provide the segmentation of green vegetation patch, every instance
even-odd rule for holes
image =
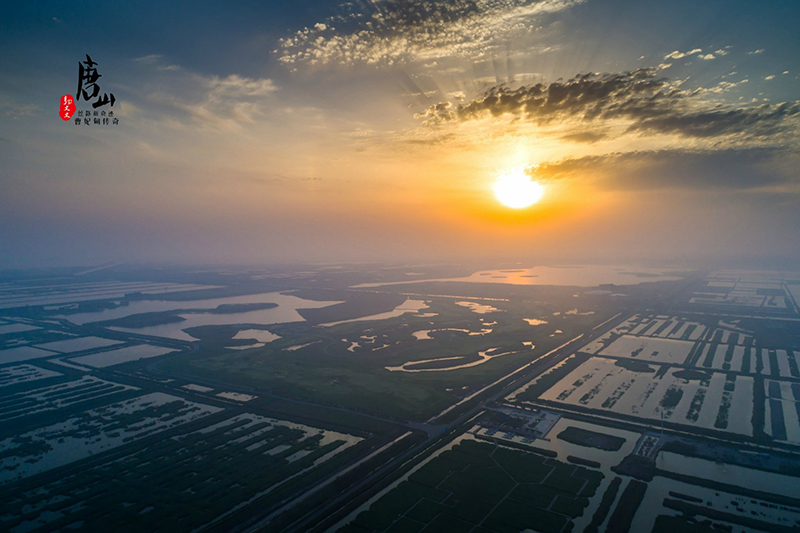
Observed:
[[[619,359],[615,362],[615,366],[621,367],[633,372],[654,373],[656,370],[648,364],[642,361],[627,359]]]
[[[682,389],[672,386],[665,393],[663,397],[660,402],[660,406],[665,410],[674,409],[680,402],[683,396],[684,391]]]
[[[585,533],[598,533],[600,525],[602,524],[610,511],[619,489],[621,485],[622,479],[616,476],[610,483],[603,495],[600,503],[594,515],[593,515],[591,523],[586,528]]]
[[[784,533],[796,532],[797,528],[767,522],[747,516],[740,515],[729,513],[705,506],[697,505],[678,500],[668,499],[664,499],[664,507],[681,512],[683,516],[694,519],[698,522],[701,522],[694,517],[699,516],[704,516],[715,521],[720,521],[738,525],[751,529],[761,531],[768,531],[778,533]],[[701,528],[696,531],[706,531]]]
[[[387,533],[415,533],[421,530],[424,526],[424,525],[404,517],[393,524],[387,531]]]
[[[248,304],[221,304],[209,312],[213,314],[230,314],[243,313],[255,311],[272,309],[278,307],[278,304],[274,303],[250,303]]]
[[[709,381],[713,376],[709,373],[698,370],[685,369],[677,371],[673,374],[677,378],[682,379],[690,381],[692,380]]]
[[[601,463],[591,460],[575,456],[569,455],[566,460],[570,463],[578,465],[585,466],[593,468],[601,468]]]
[[[559,533],[567,522],[568,517],[514,500],[504,500],[489,517],[485,524],[486,528],[502,533],[517,533],[526,529],[533,529],[542,533]]]
[[[717,533],[727,531],[709,520],[699,520],[695,518],[682,515],[677,516],[659,515],[656,519],[653,529],[653,533],[673,533],[677,532],[686,533]]]
[[[612,471],[620,475],[623,475],[646,481],[651,481],[656,473],[655,463],[651,460],[640,456],[631,454],[624,458],[619,465],[612,467]]]
[[[643,499],[647,488],[647,484],[643,482],[635,480],[631,480],[625,488],[615,509],[609,520],[607,530],[622,533],[629,531],[637,510]]]
[[[591,447],[606,451],[618,451],[625,443],[626,439],[619,437],[596,432],[572,426],[570,426],[556,436],[557,438],[573,444],[587,447]]]
[[[516,532],[527,529],[557,533],[574,518],[581,516],[603,477],[600,473],[520,450],[509,449],[486,442],[468,440],[462,442],[430,461],[341,530],[347,532],[383,531],[391,527],[412,528],[401,517],[425,526],[425,531],[469,531],[480,523],[485,530],[497,532]]]

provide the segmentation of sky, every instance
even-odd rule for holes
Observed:
[[[0,12],[0,268],[89,265],[115,261],[242,264],[311,261],[477,261],[578,262],[800,266],[800,43],[798,2],[599,0],[396,0],[302,1],[290,2],[4,2]],[[77,125],[58,116],[60,97],[77,93],[79,64],[88,54],[97,64],[101,93],[114,93],[117,125]],[[497,178],[513,170],[543,186],[543,199],[526,209],[512,209],[499,203],[492,192]],[[91,108],[79,99],[78,110]]]

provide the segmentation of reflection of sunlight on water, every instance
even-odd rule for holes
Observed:
[[[796,498],[798,485],[797,479],[789,476],[730,464],[718,463],[705,459],[684,456],[673,452],[661,451],[656,458],[657,467],[665,471],[694,476],[736,486],[748,487],[749,489]]]
[[[548,321],[540,319],[529,319],[525,318],[527,319],[522,319],[530,325],[533,326],[543,325],[548,323]]]
[[[283,348],[284,351],[296,351],[305,347],[322,342],[320,341],[313,341],[311,342],[303,344],[295,345]]]
[[[136,314],[185,310],[200,310],[196,312],[176,312],[184,321],[141,328],[130,328],[114,327],[110,329],[132,333],[191,341],[198,340],[183,331],[189,328],[201,326],[241,324],[266,325],[293,322],[302,322],[306,320],[296,311],[300,309],[313,309],[325,307],[342,302],[328,301],[324,302],[307,300],[292,295],[275,292],[270,293],[203,300],[171,301],[144,300],[131,302],[126,306],[94,312],[60,316],[74,323],[80,325],[93,322],[119,319]],[[220,305],[264,304],[273,302],[277,307],[252,311],[229,313],[212,312]]]
[[[455,304],[460,306],[465,307],[478,314],[485,314],[499,311],[500,310],[489,305],[468,301],[459,301]]]
[[[58,316],[54,318],[66,319],[75,324],[81,325],[91,322],[114,320],[136,314],[171,311],[182,309],[197,309],[212,310],[221,305],[233,305],[267,303],[276,303],[279,307],[240,313],[216,314],[206,318],[220,320],[222,324],[250,323],[261,324],[269,324],[304,320],[295,310],[300,309],[322,308],[341,302],[335,301],[324,302],[307,300],[287,294],[274,292],[260,294],[201,300],[171,301],[159,300],[149,300],[133,301],[124,306],[101,311]],[[183,323],[182,328],[189,327]],[[139,328],[139,332],[147,328]]]
[[[253,339],[261,343],[267,343],[280,338],[281,337],[266,330],[248,329],[239,331],[233,338],[233,340],[246,339]]]
[[[701,499],[698,506],[732,514],[755,518],[769,524],[776,524],[784,526],[780,530],[796,530],[793,526],[800,521],[800,508],[783,505],[779,505],[749,496],[744,496],[690,484],[663,477],[657,477],[653,482],[649,483],[645,496],[635,516],[630,531],[652,531],[657,516],[664,514],[671,514],[675,512],[664,507],[664,501],[678,493]],[[761,471],[753,471],[755,479],[764,473]],[[766,492],[775,493],[774,488]],[[748,483],[742,486],[750,488]],[[735,484],[729,481],[724,482],[728,484]],[[745,531],[740,528],[735,531]],[[770,530],[765,526],[764,530]]]
[[[424,300],[415,300],[408,298],[406,301],[399,305],[393,310],[388,312],[372,315],[351,319],[322,324],[320,325],[323,327],[328,327],[348,323],[372,320],[383,320],[400,316],[406,313],[417,313],[420,311],[429,307]]]
[[[481,359],[460,365],[441,368],[432,368],[422,369],[406,368],[433,362],[463,359],[469,356],[457,356],[451,357],[409,361],[399,366],[391,367],[384,367],[391,372],[397,371],[413,373],[450,371],[477,366],[495,358],[520,352],[516,351],[512,351],[500,353],[489,353],[501,349],[497,347],[477,353]]]
[[[432,340],[431,333],[448,331],[465,333],[471,336],[483,336],[492,333],[493,329],[489,328],[484,328],[477,332],[473,332],[467,329],[457,328],[438,328],[436,329],[415,331],[411,334],[418,340]]]
[[[627,285],[634,285],[644,282],[667,281],[675,281],[683,278],[670,274],[678,272],[670,269],[660,269],[618,266],[585,265],[581,266],[540,266],[512,271],[494,270],[480,271],[466,277],[458,278],[444,278],[383,283],[371,283],[356,285],[355,287],[371,287],[410,283],[417,283],[421,281],[448,281],[509,284],[518,285],[540,285],[581,286],[590,287],[604,284]]]

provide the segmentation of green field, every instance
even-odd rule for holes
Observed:
[[[481,315],[455,304],[454,299],[419,297],[431,303],[424,313],[437,313],[434,317],[407,314],[391,319],[353,322],[330,327],[312,327],[307,324],[294,324],[269,328],[282,337],[262,347],[233,352],[221,348],[231,335],[227,332],[204,331],[200,351],[167,359],[158,364],[160,370],[177,375],[194,376],[208,382],[227,382],[276,395],[342,406],[405,420],[427,420],[462,397],[556,347],[610,316],[611,311],[599,309],[593,315],[563,315],[573,303],[569,300],[546,304],[523,300],[516,302],[488,302],[500,311]],[[454,370],[419,372],[388,371],[385,367],[401,365],[408,362],[460,357],[457,364],[476,360],[478,352],[493,349],[510,353],[473,367]],[[548,317],[547,325],[529,326],[524,318]],[[411,333],[422,330],[434,330],[430,339],[418,340]],[[435,369],[449,366],[446,361],[421,365],[417,369]],[[310,343],[305,347],[290,352],[286,348]],[[532,350],[522,342],[532,342],[536,347]],[[479,333],[491,329],[490,333],[471,335],[467,332]]]
[[[430,461],[339,531],[345,533],[390,532],[408,531],[465,532],[472,531],[504,533],[515,533],[529,528],[545,533],[555,533],[571,529],[571,520],[582,515],[590,497],[594,495],[603,477],[599,472],[567,464],[532,453],[514,450],[487,443],[466,440]]]

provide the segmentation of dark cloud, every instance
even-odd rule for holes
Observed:
[[[463,104],[439,103],[416,115],[428,125],[477,119],[489,116],[511,116],[543,125],[556,122],[578,120],[585,123],[595,124],[610,120],[623,119],[630,122],[628,130],[652,133],[670,133],[693,137],[711,137],[735,134],[743,134],[754,137],[772,135],[781,129],[785,119],[800,114],[800,103],[796,102],[752,107],[727,107],[711,103],[702,98],[703,90],[687,91],[680,88],[678,84],[658,75],[657,68],[644,68],[636,70],[610,74],[581,74],[565,82],[542,83],[513,89],[503,86],[495,86],[479,97]],[[573,140],[593,140],[584,133],[575,133]]]
[[[579,117],[588,120],[634,114],[654,117],[668,113],[675,103],[685,97],[685,93],[670,84],[667,79],[658,77],[655,69],[639,69],[616,74],[581,74],[565,82],[557,81],[549,84],[541,83],[512,90],[505,86],[495,86],[488,90],[480,97],[464,104],[439,103],[427,109],[420,117],[430,122],[462,121],[484,117],[488,114],[495,116],[512,115],[542,123],[569,117]]]
[[[773,106],[766,104],[758,107],[727,109],[718,109],[684,114],[677,110],[672,113],[640,120],[630,128],[642,131],[658,133],[680,133],[687,136],[698,137],[711,137],[742,133],[755,137],[761,137],[775,134],[781,131],[785,119],[800,114],[800,102],[778,104]]]
[[[566,159],[556,162],[542,164],[535,171],[536,177],[544,180],[567,179],[571,178],[602,181],[605,188],[620,190],[662,190],[675,189],[698,190],[749,190],[779,185],[799,180],[795,169],[799,161],[797,155],[782,149],[765,148],[707,151],[668,150],[610,154]]]
[[[585,131],[583,132],[578,132],[565,135],[561,137],[561,139],[572,142],[582,143],[586,143],[590,144],[601,140],[607,137],[606,133],[597,132]]]

